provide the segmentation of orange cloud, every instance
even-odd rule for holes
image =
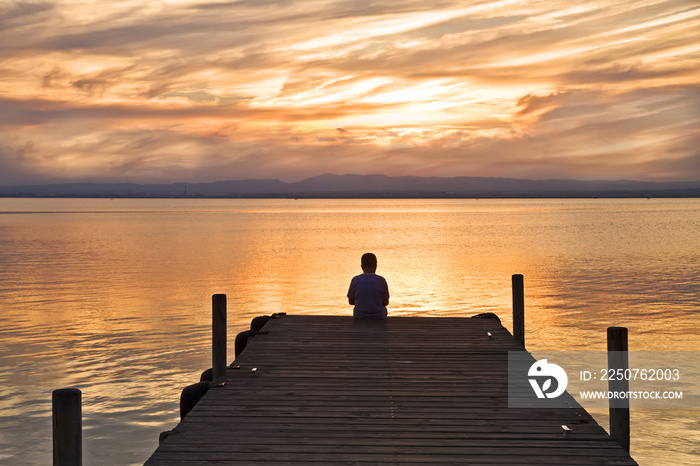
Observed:
[[[209,181],[222,178],[273,177],[292,180],[325,172],[489,176],[623,178],[658,180],[700,179],[698,74],[700,7],[654,0],[643,0],[614,4],[595,0],[573,4],[549,1],[416,2],[384,2],[310,1],[208,2],[183,0],[146,4],[134,1],[71,2],[19,0],[0,6],[0,184],[12,184],[46,178],[145,181]]]

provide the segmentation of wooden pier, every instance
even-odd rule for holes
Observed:
[[[508,351],[526,351],[495,318],[448,318],[392,317],[384,321],[355,320],[351,317],[289,315],[270,319],[225,372],[224,383],[213,386],[160,445],[145,465],[222,464],[358,465],[383,464],[435,465],[440,464],[564,464],[627,465],[636,464],[625,450],[576,403],[572,409],[516,409],[508,407]]]

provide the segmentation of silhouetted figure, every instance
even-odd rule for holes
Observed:
[[[353,316],[358,319],[387,319],[387,311],[386,307],[389,302],[389,294],[387,282],[383,277],[376,274],[377,263],[377,259],[375,255],[371,253],[365,253],[361,259],[361,266],[364,273],[356,276],[352,278],[347,296],[350,305],[354,305]]]

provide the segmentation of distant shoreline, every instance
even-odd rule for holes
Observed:
[[[251,179],[219,181],[202,183],[177,182],[168,184],[104,183],[81,182],[52,184],[38,184],[11,186],[0,186],[0,197],[33,198],[174,198],[186,199],[197,198],[287,199],[291,198],[334,199],[431,199],[520,198],[700,198],[700,181],[680,182],[655,182],[628,180],[583,180],[561,179],[538,180],[486,177],[435,177],[368,175],[343,175],[325,174],[294,182],[286,182],[276,179]]]
[[[92,195],[84,194],[37,194],[31,193],[9,194],[0,193],[0,198],[27,199],[290,199],[294,200],[311,199],[469,199],[611,199],[639,199],[700,198],[700,189],[691,189],[693,190],[643,193],[638,192],[572,193],[494,193],[472,194],[428,193],[401,193],[333,194],[329,193],[309,194],[268,194],[207,195],[169,196],[162,196],[142,194],[120,194],[108,195],[96,194]]]

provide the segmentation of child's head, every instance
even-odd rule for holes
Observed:
[[[377,260],[376,256],[372,253],[365,253],[361,258],[361,264],[362,270],[366,273],[375,273],[377,266]]]

